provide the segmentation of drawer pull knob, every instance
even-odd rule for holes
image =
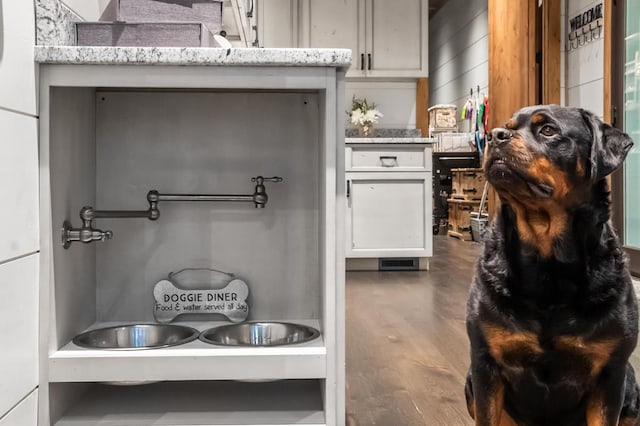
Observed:
[[[463,193],[475,193],[473,194],[477,193],[477,190],[475,188],[470,188],[472,189],[463,189]]]
[[[380,156],[381,165],[384,167],[393,167],[397,165],[397,156]]]

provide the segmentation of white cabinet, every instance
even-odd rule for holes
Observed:
[[[391,2],[382,0],[333,0],[323,1],[301,0],[301,47],[326,48],[348,48],[352,50],[353,56],[352,65],[346,77],[405,77],[412,78],[428,76],[428,0],[404,0]]]
[[[337,230],[336,217],[344,217],[343,172],[344,129],[338,120],[344,104],[344,73],[341,67],[279,66],[256,63],[224,66],[40,65],[40,154],[45,172],[41,180],[42,285],[46,326],[40,330],[49,348],[42,387],[51,391],[41,397],[41,418],[54,426],[119,424],[136,425],[344,425],[344,268],[336,266],[344,259],[344,242]],[[123,323],[153,322],[153,287],[167,273],[191,266],[231,271],[250,285],[250,320],[280,320],[315,326],[322,334],[312,342],[274,347],[222,347],[195,340],[178,346],[144,351],[108,351],[78,347],[71,339],[85,330]],[[255,189],[251,176],[282,176],[282,183],[267,182],[268,205],[260,210],[249,203],[162,203],[160,220],[99,219],[93,226],[114,231],[112,240],[62,247],[59,227],[66,220],[79,227],[78,210],[85,204],[126,210],[139,208],[149,188],[171,193],[222,194],[251,194]],[[228,323],[220,317],[186,317],[177,320],[200,330]],[[99,386],[95,382],[122,383],[145,382],[145,386]],[[256,49],[255,56],[279,53]],[[298,52],[313,57],[318,51]]]
[[[36,77],[33,59],[33,48],[35,44],[35,32],[34,1],[0,0],[0,82],[2,82],[2,90],[0,90],[0,107],[32,115],[36,115]]]
[[[346,236],[346,257],[428,257],[432,255],[432,189],[431,148],[423,144],[398,146],[397,144],[381,146],[355,144],[347,146],[346,155],[347,205]]]
[[[37,426],[38,411],[37,407],[38,399],[38,390],[36,389],[8,413],[3,417],[0,416],[0,426]]]
[[[0,262],[38,251],[38,164],[37,119],[21,114],[0,110],[0,127],[4,139],[0,145],[0,197],[3,201],[4,208],[0,208],[0,222],[6,224],[2,232],[0,240]]]
[[[262,47],[277,48],[298,47],[299,43],[298,38],[299,34],[298,23],[298,4],[299,0],[267,0],[269,1],[256,2],[257,28],[251,30],[254,32],[249,37],[253,42],[253,37],[257,35],[258,39],[258,45]]]
[[[365,60],[365,24],[364,20],[365,0],[338,0],[320,1],[304,0],[301,10],[301,25],[302,33],[301,42],[303,46],[325,48],[332,46],[351,49],[353,57],[351,67],[347,73],[348,77],[364,76]]]
[[[36,254],[0,265],[0,334],[5,342],[0,357],[0,414],[0,418],[20,401],[37,387],[38,383],[38,267],[39,255]]]

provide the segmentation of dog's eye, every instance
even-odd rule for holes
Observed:
[[[547,137],[553,136],[556,135],[557,132],[555,128],[550,125],[545,125],[540,128],[539,133]]]

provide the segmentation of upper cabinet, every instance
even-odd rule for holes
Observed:
[[[397,0],[392,2],[383,0],[331,0],[323,1],[301,0],[300,15],[301,47],[326,48],[350,48],[354,58],[346,77],[406,77],[415,78],[428,76],[428,0]]]
[[[392,2],[383,0],[275,0],[260,3],[261,10],[258,14],[258,32],[260,36],[259,45],[265,47],[342,48],[351,49],[353,54],[352,64],[346,77],[357,78],[383,77],[388,78],[415,78],[428,76],[428,0],[397,0]]]
[[[326,48],[333,46],[335,48],[347,48],[352,50],[352,65],[347,73],[347,77],[360,77],[365,75],[366,62],[365,58],[367,49],[365,41],[365,6],[366,0],[332,0],[324,1],[302,0],[301,15],[301,47]]]
[[[257,36],[257,45],[260,47],[277,48],[300,47],[298,39],[299,34],[298,21],[298,4],[299,0],[269,0],[267,1],[256,2],[257,26],[253,28],[253,36]],[[253,43],[256,40],[250,38]]]
[[[365,10],[365,21],[366,35],[365,40],[366,72],[367,76],[394,77],[428,77],[428,0],[397,0],[392,2],[383,0],[367,0]]]

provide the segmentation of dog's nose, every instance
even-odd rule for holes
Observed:
[[[512,134],[510,130],[503,128],[496,128],[492,130],[492,143],[498,145],[506,143],[510,141],[513,135]]]

